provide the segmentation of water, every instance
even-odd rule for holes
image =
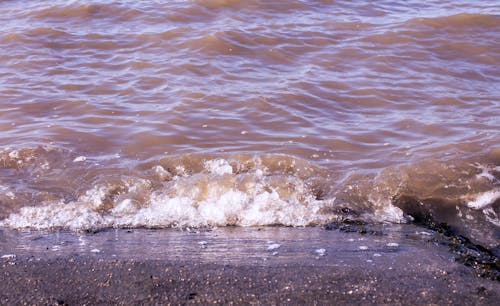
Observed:
[[[430,260],[439,256],[442,261],[448,261],[452,256],[442,244],[438,247],[425,241],[431,239],[439,239],[438,235],[426,236],[418,235],[416,226],[404,225],[402,226],[390,226],[384,230],[387,235],[381,236],[369,236],[353,233],[346,239],[345,233],[307,228],[265,227],[257,231],[252,228],[234,227],[224,227],[209,231],[193,232],[183,231],[138,229],[130,230],[109,230],[93,233],[66,232],[42,233],[35,231],[15,231],[5,230],[1,232],[0,250],[7,250],[13,254],[0,253],[0,263],[28,257],[36,260],[78,255],[84,257],[91,255],[105,259],[138,260],[148,259],[178,262],[222,264],[253,265],[264,265],[288,264],[294,266],[308,266],[316,264],[331,266],[367,263],[367,260],[375,260],[374,265],[389,261],[393,266],[398,261],[407,267],[411,261]],[[395,241],[403,243],[395,247],[388,246]],[[411,235],[411,240],[405,239]]]
[[[447,222],[460,233],[488,247],[498,246],[500,219],[500,69],[500,3],[496,1],[383,1],[354,3],[350,1],[270,1],[203,0],[156,2],[69,1],[0,2],[0,192],[0,225],[13,228],[85,230],[113,227],[151,227],[260,226],[265,225],[312,226],[345,219],[359,219],[369,222]]]

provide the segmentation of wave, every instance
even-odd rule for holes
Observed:
[[[109,18],[118,19],[121,21],[126,21],[142,14],[141,10],[122,5],[118,3],[98,4],[87,4],[73,3],[66,5],[58,5],[41,7],[37,10],[30,11],[30,17],[39,19],[54,20],[60,19],[65,20],[69,18],[87,20],[99,18]]]
[[[486,14],[461,13],[447,16],[443,16],[428,18],[414,18],[408,21],[409,24],[414,25],[425,25],[425,26],[437,29],[445,29],[445,28],[457,30],[472,30],[477,31],[477,28],[496,30],[500,25],[500,15]]]
[[[196,5],[204,8],[212,10],[225,9],[241,9],[258,10],[282,12],[285,11],[287,12],[295,10],[299,10],[310,9],[309,5],[303,1],[298,1],[296,0],[287,2],[286,5],[278,1],[264,1],[252,0],[248,1],[236,0],[195,0]]]
[[[390,167],[379,173],[339,173],[318,167],[305,160],[293,156],[277,154],[248,155],[242,154],[227,155],[189,154],[136,162],[116,156],[84,156],[56,147],[42,146],[22,149],[5,149],[0,152],[0,194],[2,226],[14,228],[92,230],[115,227],[145,227],[149,228],[227,226],[266,226],[270,225],[301,226],[319,225],[350,219],[356,219],[368,222],[431,222],[446,223],[465,235],[491,247],[496,247],[500,222],[500,150],[494,150],[480,158],[446,161],[428,160],[408,165]]]
[[[380,29],[378,31],[368,32],[366,36],[361,39],[362,42],[367,42],[385,45],[394,44],[423,46],[432,46],[437,47],[454,43],[458,45],[461,43],[475,51],[479,45],[487,45],[489,41],[476,41],[470,38],[471,33],[476,33],[480,31],[484,37],[490,32],[495,36],[496,30],[500,25],[500,15],[478,14],[471,14],[463,13],[454,15],[426,18],[413,18],[400,23],[395,23],[386,28]],[[470,37],[465,41],[462,39],[450,39],[454,36],[459,37]],[[482,50],[484,52],[489,50]]]

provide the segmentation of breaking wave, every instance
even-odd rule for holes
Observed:
[[[426,161],[415,164],[388,168],[378,173],[353,173],[342,175],[317,167],[309,162],[292,156],[276,154],[250,155],[213,155],[189,154],[136,162],[126,161],[118,156],[98,157],[84,156],[56,147],[43,146],[29,149],[6,149],[0,152],[0,171],[4,174],[0,186],[1,226],[13,228],[89,230],[117,227],[123,228],[138,227],[156,228],[175,227],[250,226],[282,225],[287,226],[308,226],[349,219],[357,219],[369,222],[420,222],[424,221],[443,222],[455,227],[460,232],[490,246],[495,246],[500,224],[500,176],[499,151],[493,151],[479,161],[457,160],[448,162]]]

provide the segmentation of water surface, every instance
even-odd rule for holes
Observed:
[[[500,69],[500,7],[498,1],[387,1],[365,2],[337,1],[271,1],[204,0],[156,2],[114,1],[4,1],[0,3],[0,215],[4,227],[50,229],[62,228],[78,230],[112,227],[180,227],[280,225],[304,226],[351,218],[374,222],[404,222],[430,220],[449,223],[465,235],[491,247],[498,245],[500,202]]]

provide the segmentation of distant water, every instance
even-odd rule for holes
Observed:
[[[317,225],[349,218],[373,222],[400,222],[421,221],[446,222],[468,237],[489,247],[498,247],[500,228],[500,2],[496,1],[315,1],[202,0],[196,1],[4,1],[0,4],[0,225],[17,228],[84,230],[111,227],[178,227],[282,225],[293,226]]]

